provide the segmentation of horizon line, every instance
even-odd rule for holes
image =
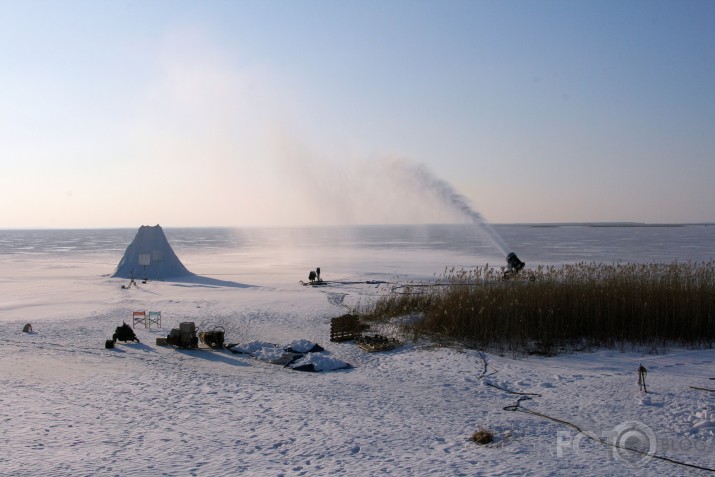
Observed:
[[[628,221],[581,221],[567,222],[561,221],[559,222],[511,222],[489,223],[494,226],[515,226],[548,227],[584,226],[589,227],[671,227],[694,226],[706,226],[715,225],[715,222],[650,222]],[[297,225],[208,225],[204,226],[190,225],[175,225],[161,226],[162,228],[173,229],[267,229],[290,228],[321,228],[401,226],[445,226],[478,225],[465,222],[450,222],[448,223],[395,223],[381,224],[377,223],[371,224],[319,224]],[[125,226],[47,227],[0,227],[0,231],[31,231],[54,230],[130,230],[147,225],[143,224],[139,226]]]

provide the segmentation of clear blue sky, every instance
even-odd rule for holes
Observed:
[[[159,223],[165,226],[276,225],[437,222],[458,220],[427,191],[401,180],[387,164],[396,159],[423,165],[467,198],[475,210],[493,223],[586,221],[715,222],[715,1],[696,1],[508,1],[269,1],[72,1],[0,0],[0,227],[116,227]]]

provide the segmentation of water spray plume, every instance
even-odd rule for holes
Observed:
[[[484,218],[481,214],[473,209],[469,204],[467,199],[456,191],[450,184],[434,175],[426,166],[409,162],[401,159],[392,160],[391,167],[399,175],[412,179],[419,187],[426,189],[434,195],[445,205],[451,209],[456,211],[470,220],[481,228],[496,247],[506,255],[512,253],[507,245],[496,231]]]

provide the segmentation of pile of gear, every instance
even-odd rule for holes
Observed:
[[[114,348],[114,344],[118,341],[122,341],[126,343],[127,341],[140,342],[133,330],[129,325],[124,322],[121,326],[117,327],[113,335],[111,340],[106,340],[105,344],[105,348]]]
[[[179,348],[188,349],[195,349],[199,347],[199,341],[209,348],[216,349],[224,349],[224,329],[221,327],[215,327],[210,331],[198,331],[198,337],[195,322],[181,322],[179,328],[172,329],[166,338],[157,338],[157,345],[171,345]]]
[[[306,340],[295,340],[283,346],[265,342],[255,341],[242,344],[234,343],[224,344],[225,332],[224,327],[216,326],[207,331],[198,331],[194,322],[182,322],[165,337],[156,337],[156,344],[160,346],[170,345],[182,349],[208,349],[226,350],[236,354],[246,354],[257,360],[280,365],[296,371],[315,372],[342,370],[353,368],[350,364],[331,356],[319,344]],[[124,322],[121,327],[117,327],[112,339],[106,341],[106,348],[113,348],[116,341],[139,341],[131,327]],[[199,342],[204,346],[199,348]]]
[[[202,343],[210,348],[215,349],[222,349],[224,346],[224,339],[225,331],[223,327],[218,326],[209,331],[200,331],[198,334],[199,338]]]
[[[193,348],[198,348],[198,343],[199,341],[196,332],[196,327],[194,322],[181,322],[178,328],[172,329],[166,338],[164,343],[180,348],[184,348],[188,349]],[[159,339],[157,341],[158,344]]]

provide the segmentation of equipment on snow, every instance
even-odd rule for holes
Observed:
[[[112,337],[113,342],[120,341],[125,341],[123,342],[131,341],[135,341],[138,343],[140,342],[131,327],[127,324],[123,322],[122,326],[116,328],[115,332]]]
[[[166,343],[180,348],[198,348],[198,338],[196,334],[196,328],[194,322],[185,322],[180,323],[179,328],[172,329],[166,339]]]

